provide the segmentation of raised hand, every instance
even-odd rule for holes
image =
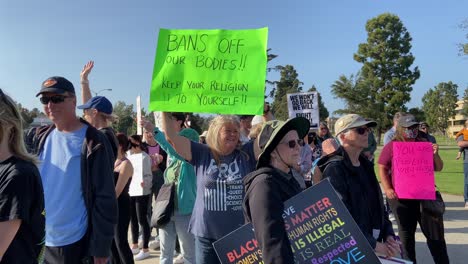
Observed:
[[[88,76],[91,71],[92,70],[94,65],[94,61],[88,61],[84,66],[80,74],[81,80],[82,81],[86,81],[88,80]]]

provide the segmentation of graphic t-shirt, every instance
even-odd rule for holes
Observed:
[[[194,167],[197,179],[197,194],[194,208],[190,222],[189,227],[190,232],[197,236],[212,239],[218,239],[244,224],[242,206],[244,195],[244,191],[243,178],[249,173],[255,169],[256,162],[252,142],[243,145],[241,150],[236,150],[229,155],[220,157],[220,164],[218,165],[207,145],[191,142],[192,159],[191,163]]]
[[[38,169],[34,164],[11,156],[7,160],[0,162],[0,222],[18,219],[22,221],[19,229],[5,253],[0,263],[16,264],[31,263],[37,263],[37,259],[43,245],[43,241],[45,234],[44,202],[43,189]]]

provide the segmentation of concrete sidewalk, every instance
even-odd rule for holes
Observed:
[[[450,263],[457,264],[463,264],[468,263],[468,209],[464,209],[464,201],[463,196],[459,196],[447,194],[442,194],[444,200],[446,205],[446,212],[444,216],[445,235]],[[416,237],[416,251],[418,263],[425,264],[435,263],[434,262],[427,246],[425,238],[418,225]],[[396,223],[394,221],[394,230],[397,231]]]
[[[446,212],[444,216],[445,232],[445,236],[447,244],[449,257],[450,257],[450,263],[457,264],[464,264],[468,263],[468,209],[464,209],[463,196],[458,196],[446,194],[442,194],[446,205]],[[416,237],[416,251],[418,264],[430,264],[434,262],[426,244],[426,240],[418,225]],[[159,264],[159,251],[150,250],[151,254],[151,257],[142,261],[137,261],[134,263],[143,264]],[[395,221],[394,220],[394,229],[396,233],[398,229]]]

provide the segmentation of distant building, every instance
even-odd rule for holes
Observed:
[[[454,118],[450,118],[448,121],[447,136],[452,137],[452,139],[455,135],[457,133],[462,129],[464,128],[464,124],[468,117],[462,114],[462,110],[464,105],[464,101],[463,100],[459,100],[458,102],[457,100],[456,114]]]

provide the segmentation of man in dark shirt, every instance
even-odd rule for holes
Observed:
[[[399,252],[399,245],[394,239],[392,225],[384,208],[382,195],[372,164],[361,152],[368,147],[368,136],[371,128],[377,125],[375,121],[367,120],[356,114],[349,114],[339,118],[335,124],[336,137],[340,142],[342,146],[329,157],[328,165],[323,169],[323,178],[328,178],[352,216],[371,245],[377,253],[388,256],[396,256]]]

